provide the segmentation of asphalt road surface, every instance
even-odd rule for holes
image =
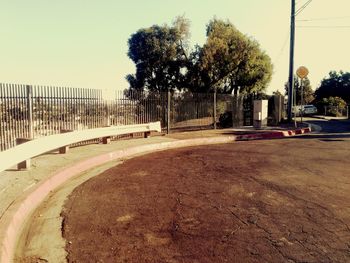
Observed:
[[[324,134],[335,133],[337,134],[342,133],[350,133],[350,120],[337,120],[333,119],[327,120],[311,118],[308,118],[306,122],[317,127],[317,132],[320,133]]]
[[[230,262],[350,262],[350,142],[348,124],[334,121],[312,120],[312,124],[322,128],[318,133],[289,139],[240,142],[230,144],[195,147],[155,153],[126,161],[77,187],[70,196],[65,205],[63,230],[69,262]]]

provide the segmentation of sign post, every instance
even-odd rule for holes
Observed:
[[[304,108],[303,93],[303,79],[307,77],[309,72],[307,68],[303,66],[301,66],[297,69],[296,73],[297,75],[301,80],[301,103],[300,108],[301,120],[301,124],[303,121],[303,112]],[[295,113],[295,117],[296,119],[296,115]],[[296,102],[296,97],[295,100]]]

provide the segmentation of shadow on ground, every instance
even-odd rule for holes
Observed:
[[[346,139],[350,138],[350,120],[311,120],[306,123],[310,124],[315,132],[313,133],[302,136],[301,136],[295,138],[304,139],[319,139],[326,142],[329,141],[344,141],[344,139]]]

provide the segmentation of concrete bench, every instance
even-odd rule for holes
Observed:
[[[116,136],[125,134],[144,133],[144,137],[149,137],[151,132],[154,131],[161,132],[160,122],[153,122],[155,123],[141,124],[136,125],[114,126],[78,131],[67,132],[59,134],[44,137],[33,140],[20,139],[16,140],[18,145],[6,151],[0,152],[0,172],[17,165],[19,169],[28,169],[30,166],[30,159],[36,156],[58,149],[60,153],[65,153],[69,150],[69,146],[79,142],[101,138],[103,143],[106,144],[110,142],[112,136]]]

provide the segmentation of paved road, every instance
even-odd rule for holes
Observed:
[[[76,188],[66,203],[64,211],[64,237],[72,243],[66,247],[69,251],[68,262],[110,262],[117,258],[121,262],[308,262],[350,262],[350,180],[349,173],[350,165],[348,161],[350,140],[327,140],[311,138],[303,141],[298,137],[285,140],[263,140],[187,148],[155,153],[125,161],[121,166],[112,168]]]
[[[349,133],[350,131],[350,120],[329,120],[321,119],[310,118],[306,121],[312,125],[320,127],[319,128],[318,132],[321,133]]]
[[[313,133],[301,137],[299,138],[307,139],[311,139],[309,138],[315,139],[326,140],[324,141],[331,140],[343,141],[346,139],[350,139],[350,120],[330,120],[311,118],[309,118],[305,121],[312,126]]]

